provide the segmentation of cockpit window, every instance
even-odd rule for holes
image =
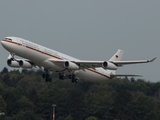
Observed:
[[[4,38],[7,40],[12,41],[12,39],[8,38]]]

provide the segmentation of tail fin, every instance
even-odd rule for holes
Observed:
[[[118,49],[118,51],[108,60],[111,61],[120,61],[122,58],[124,52],[123,51],[123,50]],[[116,72],[116,70],[108,70],[112,76],[113,73],[113,76]]]
[[[123,51],[123,50],[118,49],[118,51],[108,60],[111,61],[120,61],[122,57],[124,52]]]

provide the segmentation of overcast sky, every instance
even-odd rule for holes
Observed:
[[[160,0],[100,0],[102,1],[94,0],[78,0],[80,1],[70,0],[28,0],[24,1],[20,0],[9,1],[5,0],[0,0],[0,40],[7,36],[14,36],[23,38],[34,42],[53,49],[77,58],[85,60],[107,60],[119,49],[124,50],[124,55],[122,60],[128,60],[149,59],[153,57],[157,56],[157,59],[153,63],[136,65],[131,65],[123,67],[118,69],[117,73],[124,73],[139,74],[143,75],[143,79],[151,81],[160,81],[159,75],[160,73],[160,6]],[[7,66],[6,62],[8,55],[8,53],[1,45],[0,50],[1,60],[0,65],[0,69],[3,69],[3,67]]]

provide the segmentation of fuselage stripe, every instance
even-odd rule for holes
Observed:
[[[51,55],[42,51],[38,50],[28,46],[26,46],[26,48],[36,51],[43,54],[47,55],[51,57],[53,57],[57,59],[62,60],[62,59],[56,56]]]

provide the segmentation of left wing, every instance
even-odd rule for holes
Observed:
[[[152,62],[157,58],[155,57],[149,60],[142,60],[128,61],[109,61],[112,63],[116,64],[118,66],[128,65],[131,64],[136,64],[145,63]]]
[[[155,57],[149,60],[142,60],[128,61],[108,61],[109,62],[115,64],[116,66],[120,66],[132,64],[136,64],[145,63],[152,62],[157,58]],[[103,64],[106,62],[108,62],[106,61],[85,61],[81,60],[83,61],[73,61],[77,64],[80,64],[82,66],[86,66],[86,67],[88,66],[93,67],[91,66],[96,67],[102,67],[102,63]]]
[[[91,68],[95,69],[97,67],[102,67],[102,65],[104,61],[82,61],[78,60],[74,61],[66,60],[56,60],[50,59],[48,60],[56,64],[64,64],[62,65],[68,67],[72,65],[73,66],[78,66],[79,68],[80,69]]]

